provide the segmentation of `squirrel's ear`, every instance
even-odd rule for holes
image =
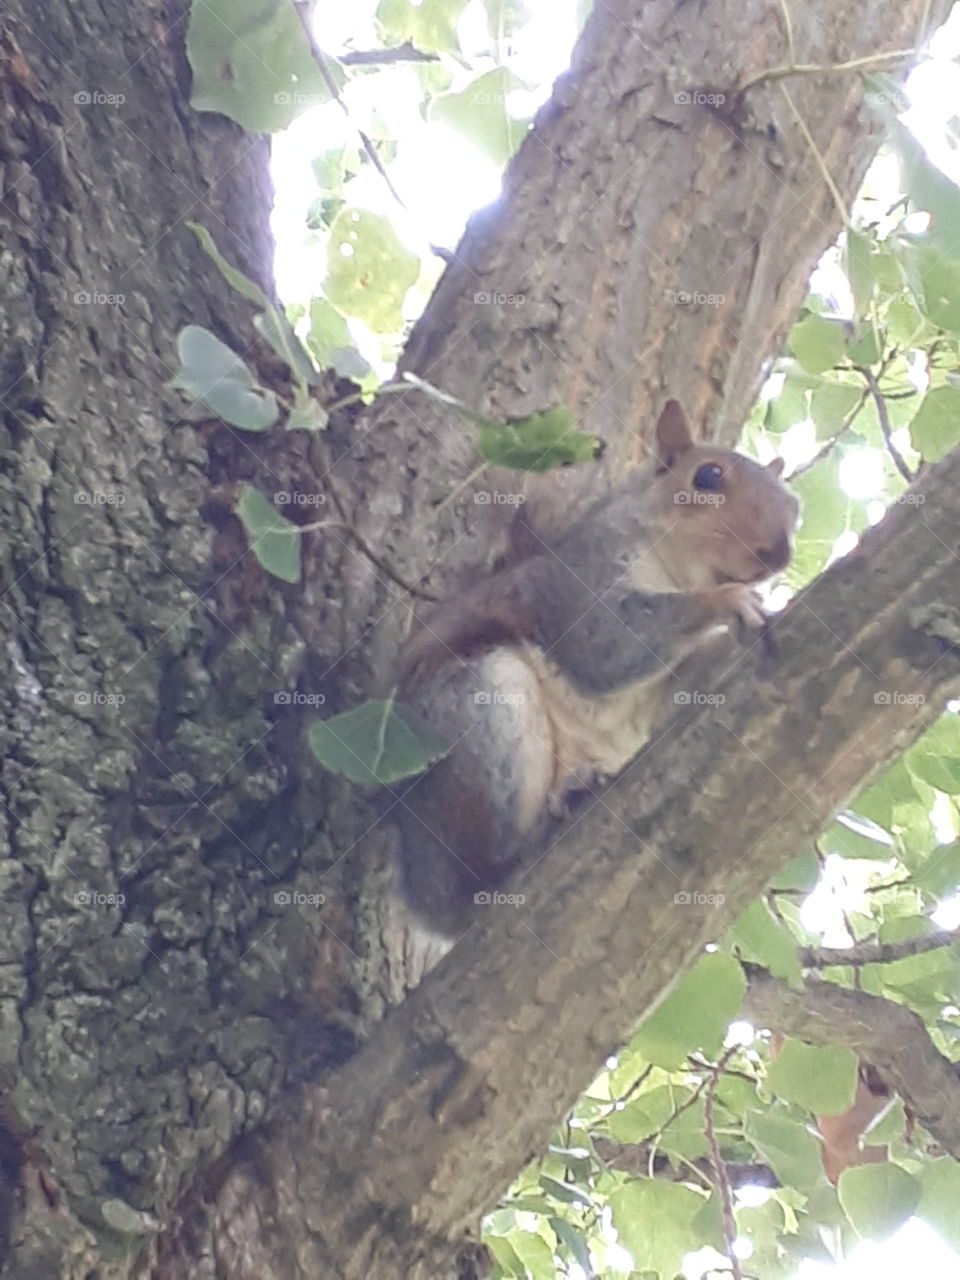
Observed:
[[[658,470],[670,470],[682,454],[692,447],[694,443],[687,418],[682,406],[678,401],[671,399],[666,402],[656,425],[656,450]]]
[[[780,478],[783,473],[785,465],[785,461],[783,457],[777,456],[766,466],[766,470],[776,478]]]

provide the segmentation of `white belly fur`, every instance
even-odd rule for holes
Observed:
[[[553,767],[550,791],[554,791],[572,778],[616,774],[637,754],[649,739],[659,702],[659,688],[668,672],[598,697],[581,695],[542,650],[532,646],[520,646],[512,650],[533,675],[539,694],[538,701],[544,724],[543,737],[550,739]]]

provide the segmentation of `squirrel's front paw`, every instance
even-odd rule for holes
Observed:
[[[711,610],[719,616],[732,615],[748,627],[761,628],[767,624],[768,617],[763,608],[760,596],[754,589],[743,583],[733,582],[723,584],[702,593],[708,597]]]

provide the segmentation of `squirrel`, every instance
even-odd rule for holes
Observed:
[[[782,480],[782,458],[763,466],[732,450],[694,440],[682,405],[670,399],[657,420],[654,457],[629,474],[557,539],[437,606],[401,652],[397,695],[419,720],[452,744],[450,751],[404,790],[397,790],[403,895],[419,923],[450,941],[460,936],[516,869],[533,862],[579,799],[625,767],[667,719],[672,707],[669,686],[679,665],[734,629],[764,627],[766,616],[754,587],[788,565],[799,507]]]

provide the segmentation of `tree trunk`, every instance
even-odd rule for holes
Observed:
[[[467,502],[432,512],[476,464],[470,434],[415,392],[368,415],[341,415],[322,439],[278,432],[263,440],[195,419],[166,387],[181,326],[203,323],[242,353],[252,345],[245,311],[198,248],[185,222],[203,222],[231,261],[269,288],[266,149],[221,119],[189,110],[183,3],[12,0],[3,19],[2,237],[6,287],[2,352],[4,583],[0,624],[10,665],[3,712],[5,841],[0,1059],[11,1075],[0,1105],[0,1157],[15,1212],[4,1276],[439,1276],[458,1237],[548,1134],[549,1120],[704,937],[704,920],[684,917],[656,966],[642,966],[649,930],[603,954],[610,927],[598,905],[575,949],[579,1002],[632,973],[638,996],[615,1018],[605,1005],[564,1067],[545,1029],[568,993],[517,928],[468,941],[347,1069],[355,1038],[416,976],[403,916],[390,895],[386,859],[392,836],[364,799],[309,764],[299,714],[275,698],[296,685],[335,712],[386,686],[408,605],[395,580],[433,582],[503,546],[503,510]],[[403,364],[471,403],[512,417],[562,400],[609,443],[602,465],[529,483],[530,513],[547,530],[641,454],[647,426],[666,394],[680,395],[710,433],[733,439],[802,296],[810,269],[839,226],[821,165],[849,200],[872,152],[858,80],[845,74],[791,78],[790,92],[816,143],[813,153],[775,81],[738,96],[734,85],[788,58],[778,12],[753,4],[617,0],[590,19],[573,64],[513,165],[501,201],[475,219],[408,346]],[[230,510],[239,482],[336,494],[348,523],[306,536],[304,586],[282,588],[254,566]],[[793,14],[798,60],[824,64],[911,44],[925,4],[886,1],[849,13],[818,0]],[[839,781],[789,834],[795,840],[877,764],[850,718],[831,741]],[[698,847],[707,808],[683,836],[696,752],[672,748],[673,805],[663,823],[676,849]],[[469,1025],[487,999],[475,1028],[499,1028],[500,1066],[476,1050]],[[529,1098],[529,1035],[548,1070],[539,1104]],[[308,915],[274,898],[293,887],[328,899]],[[730,909],[761,884],[731,871]],[[777,715],[767,706],[750,744],[771,743]],[[919,606],[943,583],[933,568],[909,598]],[[566,927],[542,886],[541,927]],[[765,873],[794,850],[785,846],[748,864]],[[510,1091],[532,1111],[507,1139],[512,1122]],[[517,307],[473,299],[493,291],[524,296]],[[924,713],[896,726],[900,745],[921,728]],[[410,1175],[387,1192],[376,1169]],[[714,295],[714,302],[671,303],[669,294]],[[375,1091],[377,1075],[399,1086],[394,1098]],[[624,855],[611,837],[599,867]],[[922,687],[940,693],[949,665]],[[862,636],[854,616],[836,634]],[[724,102],[683,102],[696,90]]]

